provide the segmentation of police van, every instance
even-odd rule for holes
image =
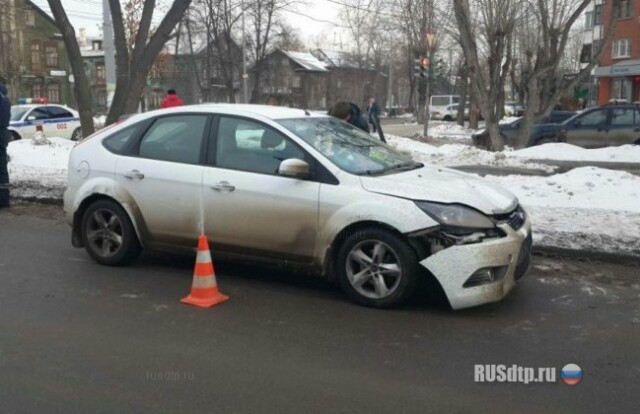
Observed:
[[[48,137],[59,137],[72,140],[77,140],[82,137],[82,133],[80,125],[79,114],[72,109],[62,105],[52,104],[48,104],[47,98],[36,98],[32,99],[17,99],[18,105],[12,106],[9,129],[13,140],[22,139],[31,139],[36,134],[36,125],[42,125],[43,133]]]

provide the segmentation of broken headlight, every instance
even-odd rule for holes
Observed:
[[[468,230],[466,233],[472,232],[476,229],[491,229],[495,228],[495,223],[485,215],[469,207],[457,204],[442,204],[423,201],[419,201],[415,203],[419,208],[439,223],[445,228],[462,229]]]

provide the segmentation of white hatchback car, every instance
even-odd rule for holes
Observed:
[[[63,105],[51,104],[26,104],[13,106],[11,108],[10,124],[8,128],[11,134],[12,140],[23,139],[32,139],[36,132],[36,125],[42,125],[45,136],[52,137],[59,137],[67,139],[76,140],[82,137],[82,132],[80,124],[79,115],[76,111]]]
[[[377,307],[397,306],[413,294],[420,278],[432,277],[440,284],[454,310],[503,299],[529,267],[531,240],[530,222],[515,196],[488,181],[441,167],[423,165],[344,122],[325,115],[281,107],[225,104],[180,107],[137,115],[79,142],[70,154],[68,187],[64,199],[67,218],[72,227],[72,242],[102,264],[118,266],[134,259],[143,248],[194,247],[199,234],[204,232],[210,240],[214,256],[307,267],[327,277],[337,279],[348,296],[360,304]]]

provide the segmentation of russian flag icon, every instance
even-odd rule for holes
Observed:
[[[570,385],[575,385],[581,382],[583,375],[583,371],[578,365],[574,364],[567,364],[562,368],[561,373],[561,378],[564,383]]]

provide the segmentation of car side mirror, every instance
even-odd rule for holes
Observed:
[[[308,177],[309,173],[309,164],[303,160],[292,158],[281,161],[278,171],[279,175],[296,178],[304,178]]]
[[[27,117],[27,121],[35,121],[37,119],[36,116],[32,115],[30,115]]]

